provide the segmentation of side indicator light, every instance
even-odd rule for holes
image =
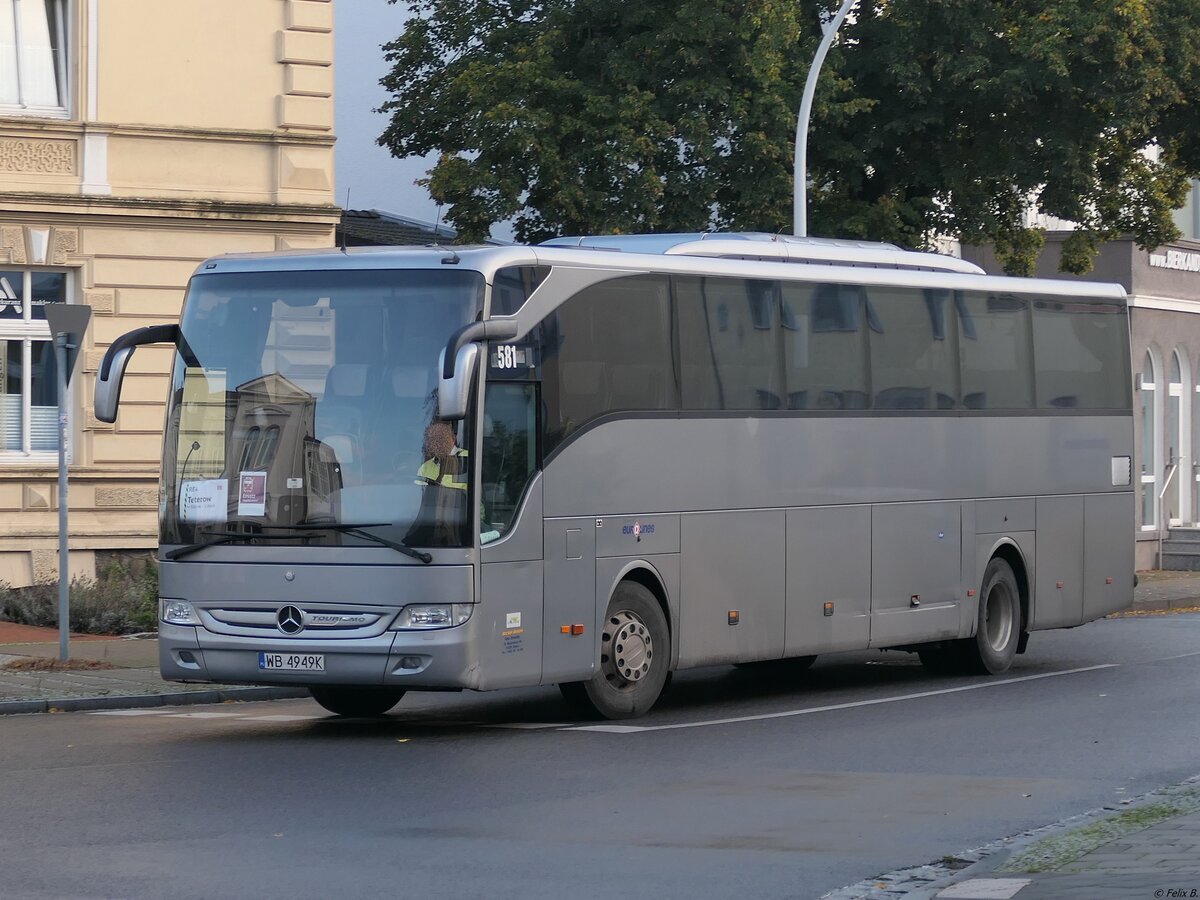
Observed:
[[[1064,588],[1065,582],[1060,580],[1056,582],[1056,586],[1059,590]]]
[[[733,626],[738,625],[740,620],[740,610],[729,610],[727,616],[728,625]]]
[[[1113,578],[1111,577],[1106,577],[1106,585],[1110,585],[1113,584]]]
[[[570,633],[575,636],[583,635],[585,631],[585,626],[582,624],[574,624],[570,626]]]
[[[560,628],[560,632],[563,634],[571,634],[571,625],[562,625]]]
[[[834,602],[825,602],[823,605],[823,616],[829,617],[833,615],[834,611]]]
[[[969,589],[968,588],[967,593],[968,598],[970,598],[976,596],[976,590],[974,589]]]

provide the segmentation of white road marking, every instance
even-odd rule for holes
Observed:
[[[994,680],[945,689],[839,704],[747,716],[704,721],[655,726],[598,725],[569,727],[562,730],[620,733],[635,733],[693,728],[773,719],[899,702],[1005,685],[1117,667],[1120,664],[1110,663],[1086,667],[1007,679]]]
[[[1147,662],[1154,662],[1167,661],[1191,657],[1196,656],[1200,656],[1200,651],[1195,651],[1187,653],[1150,660]]]
[[[165,715],[169,710],[161,709],[136,709],[93,711],[88,713],[89,715],[108,716],[126,716],[124,717]]]
[[[1022,889],[1033,881],[1028,878],[973,878],[948,887],[937,893],[934,897],[948,900],[1010,900]]]
[[[174,717],[204,719],[229,718],[243,718],[243,713],[215,712],[190,712],[186,713],[171,713],[165,717]]]
[[[492,724],[485,725],[482,727],[501,729],[532,730],[549,729],[565,729],[569,727],[568,723],[530,723],[514,722],[516,723]]]
[[[305,721],[322,719],[328,717],[321,715],[300,715],[272,714],[274,715],[250,716],[243,716],[241,721],[266,722],[280,722]]]

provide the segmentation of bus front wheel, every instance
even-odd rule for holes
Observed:
[[[405,689],[393,688],[310,686],[309,690],[314,700],[325,709],[337,715],[347,717],[376,717],[384,715],[400,701],[405,693]]]
[[[560,689],[564,697],[575,705],[584,707],[607,719],[631,718],[648,712],[659,698],[667,682],[670,652],[667,622],[662,610],[652,593],[641,584],[625,580],[617,588],[608,606],[601,636],[600,663],[598,670],[589,681],[561,684]]]

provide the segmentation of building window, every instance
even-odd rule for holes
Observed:
[[[1179,469],[1183,460],[1181,406],[1183,393],[1182,376],[1179,351],[1172,353],[1165,405],[1166,417],[1164,439],[1164,471],[1171,480],[1166,486],[1165,502],[1166,524],[1174,526],[1182,525],[1181,507],[1183,486],[1186,476]]]
[[[1142,436],[1141,455],[1141,526],[1143,530],[1155,530],[1157,526],[1156,468],[1157,458],[1155,435],[1155,410],[1156,380],[1154,360],[1149,352],[1145,356],[1140,388],[1141,406],[1140,412]]]
[[[45,315],[45,304],[67,302],[67,274],[61,271],[0,268],[0,458],[22,457],[58,451],[57,400],[57,376],[54,348]]]
[[[67,0],[0,0],[0,112],[12,114],[63,116],[67,115],[67,37],[66,16]]]

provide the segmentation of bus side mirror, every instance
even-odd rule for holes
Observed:
[[[457,330],[451,337],[439,358],[438,414],[440,418],[453,421],[465,418],[480,348],[478,342],[485,340],[506,340],[516,337],[518,332],[515,320],[503,319],[470,323]]]
[[[451,376],[447,378],[444,373],[444,365],[445,351],[443,350],[439,363],[438,405],[438,415],[442,420],[453,421],[461,420],[466,416],[475,370],[480,352],[480,345],[476,343],[468,343],[457,349]]]
[[[100,421],[112,424],[116,419],[122,382],[129,360],[137,346],[156,343],[171,343],[176,345],[189,363],[194,365],[195,359],[182,337],[178,325],[157,325],[142,328],[122,335],[108,349],[101,363],[94,393],[94,413]]]

